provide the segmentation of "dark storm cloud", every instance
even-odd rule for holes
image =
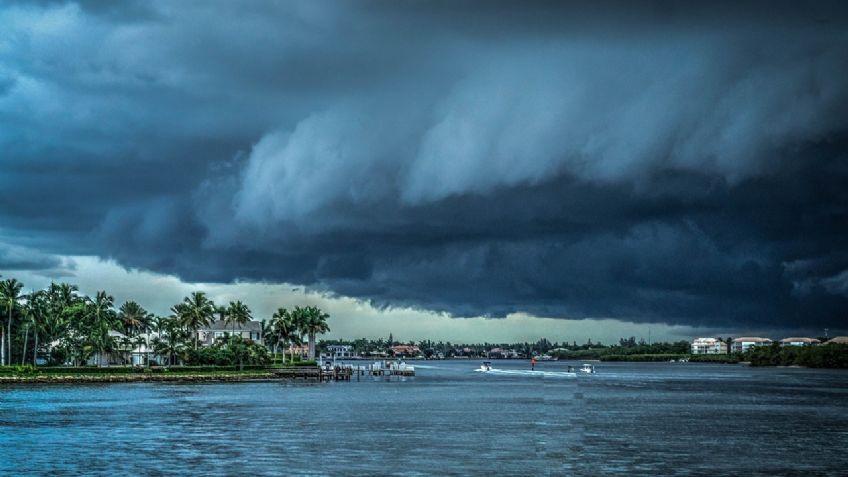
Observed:
[[[42,275],[57,277],[72,275],[76,266],[73,260],[58,257],[42,253],[36,250],[0,242],[0,270],[28,270],[37,272]]]
[[[848,41],[846,9],[836,3],[800,8],[790,3],[740,4],[507,2],[377,2],[324,4],[317,2],[128,2],[17,2],[0,11],[0,186],[0,216],[6,236],[47,253],[90,253],[117,258],[120,263],[205,281],[248,279],[291,282],[372,301],[379,306],[410,306],[468,315],[500,316],[517,311],[556,317],[614,317],[627,320],[717,326],[793,327],[843,323],[848,307],[848,118]]]

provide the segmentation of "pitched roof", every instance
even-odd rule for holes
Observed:
[[[766,341],[770,342],[773,341],[767,338],[755,337],[740,337],[738,338],[733,339],[733,342],[766,342]]]
[[[198,330],[207,332],[224,331],[233,331],[233,325],[223,320],[215,320],[208,326],[202,327]],[[261,322],[257,321],[249,321],[243,325],[235,324],[235,331],[250,331],[261,332]]]
[[[827,341],[825,344],[848,344],[848,336],[837,336]]]
[[[724,342],[716,338],[712,338],[698,337],[693,340],[693,343],[699,343],[699,344],[704,343],[708,343],[715,344],[716,342],[720,342]]]
[[[802,337],[788,337],[790,338],[786,338],[779,340],[783,343],[799,342],[808,343],[820,343],[820,340],[814,338]]]

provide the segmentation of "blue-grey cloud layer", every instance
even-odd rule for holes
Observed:
[[[408,305],[466,315],[501,315],[514,311],[561,317],[616,317],[629,320],[708,325],[806,326],[843,323],[848,309],[848,115],[848,13],[837,4],[711,4],[709,9],[683,3],[407,2],[141,2],[44,2],[17,2],[0,9],[0,218],[6,240],[54,254],[90,253],[114,257],[125,265],[172,273],[189,280],[286,280],[387,305]]]

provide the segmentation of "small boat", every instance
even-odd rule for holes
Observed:
[[[589,364],[582,364],[584,365],[579,368],[578,367],[578,372],[586,374],[595,374],[595,370],[593,365]]]
[[[481,366],[480,369],[480,371],[491,371],[492,367],[491,366],[491,362],[487,361],[484,361]]]

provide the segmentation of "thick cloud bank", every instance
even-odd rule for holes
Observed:
[[[114,257],[123,265],[176,274],[187,280],[222,281],[244,279],[292,282],[385,305],[413,306],[465,316],[521,312],[554,317],[612,317],[626,320],[714,326],[801,327],[844,324],[848,301],[848,11],[837,3],[804,7],[775,3],[693,5],[688,3],[440,2],[285,3],[133,2],[15,2],[0,10],[0,186],[0,219],[5,237],[48,254],[91,253]]]

